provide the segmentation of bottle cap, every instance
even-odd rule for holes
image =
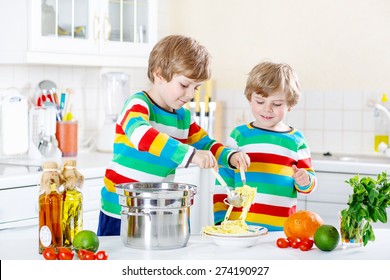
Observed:
[[[48,162],[44,162],[42,165],[43,170],[57,170],[58,166],[56,162],[47,161]]]
[[[387,103],[388,102],[388,98],[386,93],[383,93],[382,95],[381,102],[383,103]]]
[[[76,167],[76,160],[68,160],[64,162],[63,167],[66,169],[75,169]]]

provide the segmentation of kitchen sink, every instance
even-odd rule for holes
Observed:
[[[42,170],[41,164],[39,161],[35,160],[24,159],[14,158],[8,158],[4,159],[0,159],[0,174],[1,176],[8,175],[23,175],[31,173],[41,172]]]
[[[390,157],[385,157],[385,156],[381,154],[375,155],[376,154],[364,155],[366,154],[358,155],[337,154],[323,153],[325,154],[313,153],[312,156],[312,160],[337,161],[343,162],[360,163],[384,164],[390,164]]]

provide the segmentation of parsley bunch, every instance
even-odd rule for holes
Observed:
[[[353,189],[353,194],[349,196],[348,208],[341,210],[341,221],[340,230],[344,233],[346,233],[347,238],[354,239],[358,239],[362,238],[364,246],[370,241],[375,241],[375,236],[370,222],[378,222],[387,223],[387,215],[386,208],[390,206],[390,182],[388,181],[386,172],[383,172],[378,175],[376,180],[370,177],[362,177],[359,181],[359,176],[357,175],[346,181]],[[356,230],[359,225],[364,225],[361,234]]]

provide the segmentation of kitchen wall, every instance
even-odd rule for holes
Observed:
[[[368,99],[377,98],[384,92],[390,93],[390,57],[389,53],[390,39],[388,32],[390,25],[390,2],[383,0],[342,1],[332,0],[300,0],[296,1],[280,0],[245,0],[244,2],[236,0],[159,0],[159,13],[158,26],[159,38],[169,34],[179,33],[195,37],[208,48],[213,57],[212,73],[213,85],[213,98],[222,101],[224,118],[223,127],[225,139],[233,127],[252,119],[243,92],[248,71],[259,61],[270,60],[289,63],[297,71],[302,85],[303,95],[298,105],[288,116],[287,122],[303,131],[313,152],[326,152],[371,153],[373,149],[374,126],[373,109],[367,106]],[[59,89],[70,86],[75,92],[75,115],[80,121],[82,140],[94,139],[104,120],[104,110],[100,74],[106,70],[99,67],[56,66],[34,65],[11,65],[0,65],[0,92],[10,87],[17,87],[33,102],[33,96],[38,82],[44,79],[50,79],[57,83]],[[121,70],[129,73],[131,92],[147,88],[148,84],[144,68],[129,68]]]
[[[101,78],[101,74],[108,71],[122,71],[129,74],[130,78],[130,93],[147,88],[149,84],[145,72],[146,70],[142,68],[111,68],[67,66],[29,65],[0,65],[0,94],[10,88],[15,88],[28,98],[30,105],[36,104],[37,85],[41,81],[47,79],[55,82],[59,91],[69,88],[73,90],[72,99],[74,107],[73,115],[79,122],[79,136],[80,144],[92,140],[97,136],[99,129],[103,126],[105,114],[103,100],[103,95]],[[88,145],[93,145],[91,141]]]
[[[269,1],[265,0],[209,0],[170,0],[169,30],[173,33],[186,34],[194,37],[208,48],[213,57],[214,97],[223,101],[226,119],[223,126],[226,136],[235,125],[251,119],[247,103],[243,95],[247,74],[256,63],[265,60],[289,63],[297,72],[302,85],[303,95],[298,105],[289,115],[287,121],[292,125],[302,130],[307,138],[312,151],[317,152],[373,153],[374,124],[373,111],[367,104],[369,99],[378,97],[384,92],[390,93],[390,57],[389,53],[390,39],[388,32],[390,25],[390,2],[383,0],[364,1],[342,0],[300,0],[296,1],[280,0]]]

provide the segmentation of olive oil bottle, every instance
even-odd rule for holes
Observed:
[[[68,247],[72,247],[73,240],[76,234],[83,229],[83,195],[81,191],[82,186],[84,181],[84,177],[76,168],[76,160],[67,160],[63,165],[61,173],[61,178],[64,183],[64,190],[62,194],[63,208],[62,222],[63,236],[63,246]]]
[[[52,246],[56,247],[63,245],[62,218],[62,198],[59,189],[61,182],[60,175],[57,170],[57,162],[45,162],[43,165],[43,171],[40,184],[39,203],[39,253],[41,254],[45,248]]]

